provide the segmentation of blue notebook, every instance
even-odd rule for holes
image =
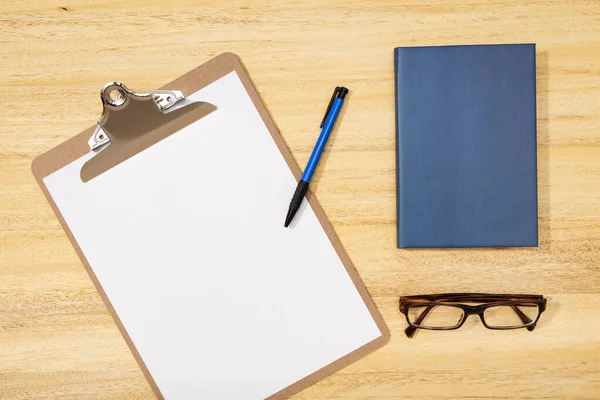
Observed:
[[[535,44],[504,45],[441,46],[437,47],[400,47],[395,49],[397,177],[397,210],[398,248],[538,246],[536,143],[536,101]]]

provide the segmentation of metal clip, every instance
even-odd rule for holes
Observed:
[[[185,98],[181,91],[158,90],[154,90],[149,92],[153,99],[155,101],[161,112],[164,112],[174,105]]]
[[[100,94],[103,105],[103,113],[93,134],[87,142],[91,150],[95,150],[111,142],[109,135],[103,130],[103,122],[107,108],[116,109],[126,106],[130,96],[142,98],[151,97],[160,112],[165,113],[172,107],[184,99],[183,93],[178,90],[153,90],[147,93],[137,93],[129,89],[120,82],[110,82],[103,87]]]

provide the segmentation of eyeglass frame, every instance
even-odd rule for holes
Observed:
[[[508,330],[525,328],[529,331],[533,331],[541,315],[545,311],[547,300],[541,295],[519,294],[496,294],[474,293],[446,293],[444,294],[437,294],[406,296],[401,296],[399,300],[399,308],[401,313],[405,315],[409,327],[405,328],[405,333],[409,338],[413,337],[417,329],[438,330],[455,330],[461,327],[470,315],[478,315],[482,323],[487,329],[496,330]],[[463,313],[461,320],[454,327],[428,327],[419,325],[433,308],[440,305],[453,307],[462,309]],[[511,306],[525,325],[519,326],[510,326],[506,327],[490,326],[486,323],[484,316],[485,310],[497,306]],[[518,305],[537,305],[538,311],[536,319],[532,320],[519,309]],[[415,319],[414,323],[409,320],[409,309],[414,306],[428,307]],[[459,303],[462,302],[475,302],[486,303],[474,306]]]

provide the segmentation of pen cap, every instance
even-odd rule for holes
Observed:
[[[338,87],[337,93],[336,97],[341,99],[343,100],[348,93],[350,91],[345,87]]]
[[[329,113],[333,103],[336,98],[343,100],[348,93],[350,91],[345,87],[341,87],[339,86],[335,88],[335,89],[328,105],[324,116],[319,128],[323,128],[325,122]]]

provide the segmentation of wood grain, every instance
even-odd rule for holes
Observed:
[[[415,1],[252,1],[130,0],[113,3],[105,0],[3,0],[0,21],[0,373],[0,399],[152,399],[152,393],[30,173],[32,158],[93,124],[100,114],[99,88],[108,81],[119,80],[138,91],[159,87],[223,51],[231,51],[240,55],[299,165],[304,165],[314,144],[324,107],[335,84],[346,84],[352,92],[313,181],[317,196],[391,329],[391,344],[295,396],[299,399],[463,399],[467,398],[600,399],[600,52],[600,4],[596,1]],[[395,204],[393,47],[404,45],[537,42],[540,244],[538,249],[400,250],[395,247]],[[419,332],[413,340],[403,335],[405,324],[397,308],[397,296],[446,291],[527,292],[545,294],[549,299],[548,308],[535,331],[488,331],[473,319],[456,332]]]

